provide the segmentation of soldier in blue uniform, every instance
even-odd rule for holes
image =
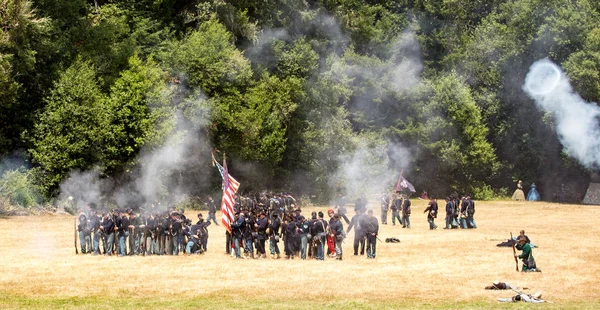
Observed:
[[[361,225],[364,229],[367,241],[367,258],[376,258],[376,248],[377,238],[379,226],[377,218],[373,214],[373,210],[369,210],[366,218],[364,218],[364,223]]]

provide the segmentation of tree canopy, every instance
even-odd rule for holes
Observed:
[[[294,190],[327,202],[337,191],[352,191],[351,181],[340,177],[355,152],[368,152],[373,171],[387,171],[379,186],[382,191],[393,184],[400,170],[418,189],[441,195],[470,192],[483,199],[509,193],[518,179],[538,184],[544,199],[551,201],[566,184],[570,200],[580,200],[592,172],[567,155],[555,130],[553,116],[540,111],[521,88],[531,63],[547,57],[563,67],[575,90],[588,102],[600,101],[600,5],[591,0],[561,1],[557,0],[373,1],[337,0],[298,1],[146,0],[109,1],[103,0],[0,0],[0,157],[24,151],[35,173],[27,176],[50,198],[72,171],[99,168],[103,177],[120,177],[139,164],[140,152],[160,148],[173,133],[180,130],[179,121],[194,124],[185,130],[206,138],[212,148],[227,153],[232,171],[249,190],[266,188]],[[204,166],[188,170],[211,174],[216,187],[219,179]]]

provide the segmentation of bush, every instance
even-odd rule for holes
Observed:
[[[30,170],[26,170],[22,167],[18,169],[5,171],[0,179],[0,200],[8,201],[13,206],[17,206],[27,208],[38,205],[42,201],[39,188],[32,182]]]
[[[501,188],[495,191],[490,185],[484,184],[479,186],[474,186],[472,189],[473,198],[477,200],[482,200],[486,201],[493,200],[502,200],[508,198],[508,188]]]

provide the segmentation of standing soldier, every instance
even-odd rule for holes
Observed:
[[[254,225],[255,223],[255,219],[251,211],[248,211],[245,218],[244,237],[245,242],[244,251],[244,258],[254,258],[254,252],[253,241],[255,233],[255,229]]]
[[[109,256],[112,255],[112,250],[115,236],[114,231],[115,226],[112,218],[108,212],[103,212],[103,219],[100,228],[101,233],[104,235],[103,241],[104,245],[104,249],[105,255]]]
[[[239,259],[240,258],[241,258],[240,248],[242,245],[243,235],[243,231],[245,224],[245,218],[243,212],[242,213],[238,213],[235,221],[231,224],[232,232],[233,242],[235,253],[235,257]]]
[[[255,222],[255,227],[257,231],[257,238],[256,242],[258,258],[265,259],[266,257],[265,242],[267,237],[266,230],[268,226],[268,222],[266,216],[264,212],[259,213],[259,219]]]
[[[402,219],[403,227],[401,228],[411,228],[410,218],[411,212],[411,203],[408,197],[409,196],[406,196],[402,205]]]
[[[180,237],[183,226],[183,222],[180,218],[180,214],[176,211],[171,214],[170,232],[171,236],[172,251],[171,254],[174,255],[179,255],[179,245],[181,241],[181,237]]]
[[[365,219],[365,223],[362,226],[364,227],[367,240],[367,258],[376,258],[376,245],[379,226],[377,218],[373,214],[373,210],[369,210],[368,215]]]
[[[90,245],[90,233],[88,227],[88,220],[86,214],[80,208],[79,213],[79,219],[78,230],[80,242],[81,249],[81,253],[84,254],[88,252],[88,249],[91,253],[92,248]]]
[[[336,259],[338,260],[342,260],[342,256],[343,252],[342,247],[342,242],[345,237],[343,226],[340,220],[340,215],[335,213],[333,222],[330,226],[330,233],[334,235],[335,239],[335,247]]]
[[[273,214],[273,217],[269,220],[270,242],[270,253],[272,258],[280,259],[280,251],[278,246],[279,238],[280,238],[279,234],[279,230],[281,225],[281,223],[278,217],[278,214]]]
[[[327,254],[332,256],[333,257],[337,256],[336,255],[335,246],[335,234],[330,231],[329,232],[327,235],[327,245],[328,249]],[[329,226],[328,224],[330,230],[332,225],[335,221],[334,217],[335,213],[333,209],[329,209],[328,212],[328,216],[330,217],[329,224]]]
[[[361,208],[356,210],[356,214],[353,217],[347,229],[346,233],[349,233],[353,226],[355,230],[354,235],[353,250],[354,248],[354,256],[358,256],[358,250],[360,244],[360,254],[364,256],[365,241],[363,228],[361,225],[365,216]]]
[[[118,237],[119,241],[118,252],[119,256],[122,257],[127,255],[127,238],[129,235],[128,229],[129,225],[129,220],[126,212],[121,212],[120,217],[117,228],[118,230]]]
[[[402,218],[400,218],[400,211],[402,207],[402,199],[398,191],[396,193],[392,202],[391,208],[392,212],[392,222],[395,227],[396,223],[396,219],[398,219],[399,224],[403,224]]]
[[[467,199],[469,204],[469,206],[467,210],[467,219],[466,217],[468,227],[471,228],[477,228],[477,227],[474,220],[475,206],[475,204],[470,195],[467,195]]]
[[[217,226],[219,226],[218,222],[216,220],[216,205],[212,197],[212,196],[209,195],[207,198],[208,200],[207,204],[208,208],[208,218],[205,220],[208,222],[212,221],[210,220],[212,219]]]
[[[390,203],[390,199],[389,196],[384,193],[383,192],[380,198],[381,206],[381,223],[386,225],[387,223],[387,215],[389,208]]]
[[[308,236],[310,232],[310,227],[308,222],[305,218],[304,216],[300,215],[298,219],[298,227],[297,229],[300,240],[300,256],[302,260],[305,260],[307,255],[308,247]]]
[[[316,250],[314,256],[316,260],[324,260],[324,248],[326,241],[327,222],[323,219],[324,215],[323,212],[319,211],[318,216],[318,220],[313,224],[311,232],[314,242],[316,246]]]
[[[97,215],[95,210],[91,208],[88,223],[88,228],[90,231],[90,235],[93,234],[92,241],[93,239],[93,255],[98,255],[99,253],[99,247],[101,236],[101,234],[99,230],[100,226],[100,219]]]
[[[207,251],[208,230],[207,227],[211,225],[211,221],[204,221],[202,213],[198,213],[198,220],[197,224],[196,224],[198,228],[197,235],[199,238],[198,243],[200,244],[202,253]]]
[[[446,208],[445,206],[446,214],[445,221],[445,225],[444,229],[451,229],[454,217],[454,212],[453,201],[450,197],[446,197],[445,199],[446,203]]]
[[[430,229],[431,230],[433,230],[437,228],[437,226],[434,221],[437,216],[438,208],[437,200],[436,200],[434,196],[431,196],[431,199],[427,207],[424,211],[424,213],[428,213],[427,215],[427,219],[429,223]]]

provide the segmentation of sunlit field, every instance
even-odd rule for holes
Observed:
[[[496,202],[476,202],[475,218],[479,228],[470,230],[443,230],[443,218],[438,219],[438,230],[430,231],[424,213],[425,201],[413,200],[412,229],[403,229],[397,225],[380,225],[380,239],[397,237],[402,243],[378,243],[376,260],[352,255],[352,231],[344,244],[344,258],[341,262],[327,257],[325,261],[293,259],[237,260],[225,254],[224,227],[210,225],[208,252],[202,255],[113,257],[76,254],[73,242],[73,217],[66,215],[0,218],[0,308],[87,308],[92,309],[131,308],[164,309],[259,308],[281,309],[304,308],[441,308],[600,308],[600,262],[600,207],[592,206],[500,201]],[[522,229],[538,247],[532,250],[541,273],[516,273],[512,249],[495,245]],[[526,293],[543,292],[542,298],[555,303],[541,305],[505,304],[495,301],[500,297],[512,297],[513,291],[488,291],[483,288],[496,280],[504,281],[520,287],[527,287]],[[312,210],[327,210],[323,207],[305,208],[302,214],[309,215]],[[379,218],[379,206],[370,205],[375,211]]]

